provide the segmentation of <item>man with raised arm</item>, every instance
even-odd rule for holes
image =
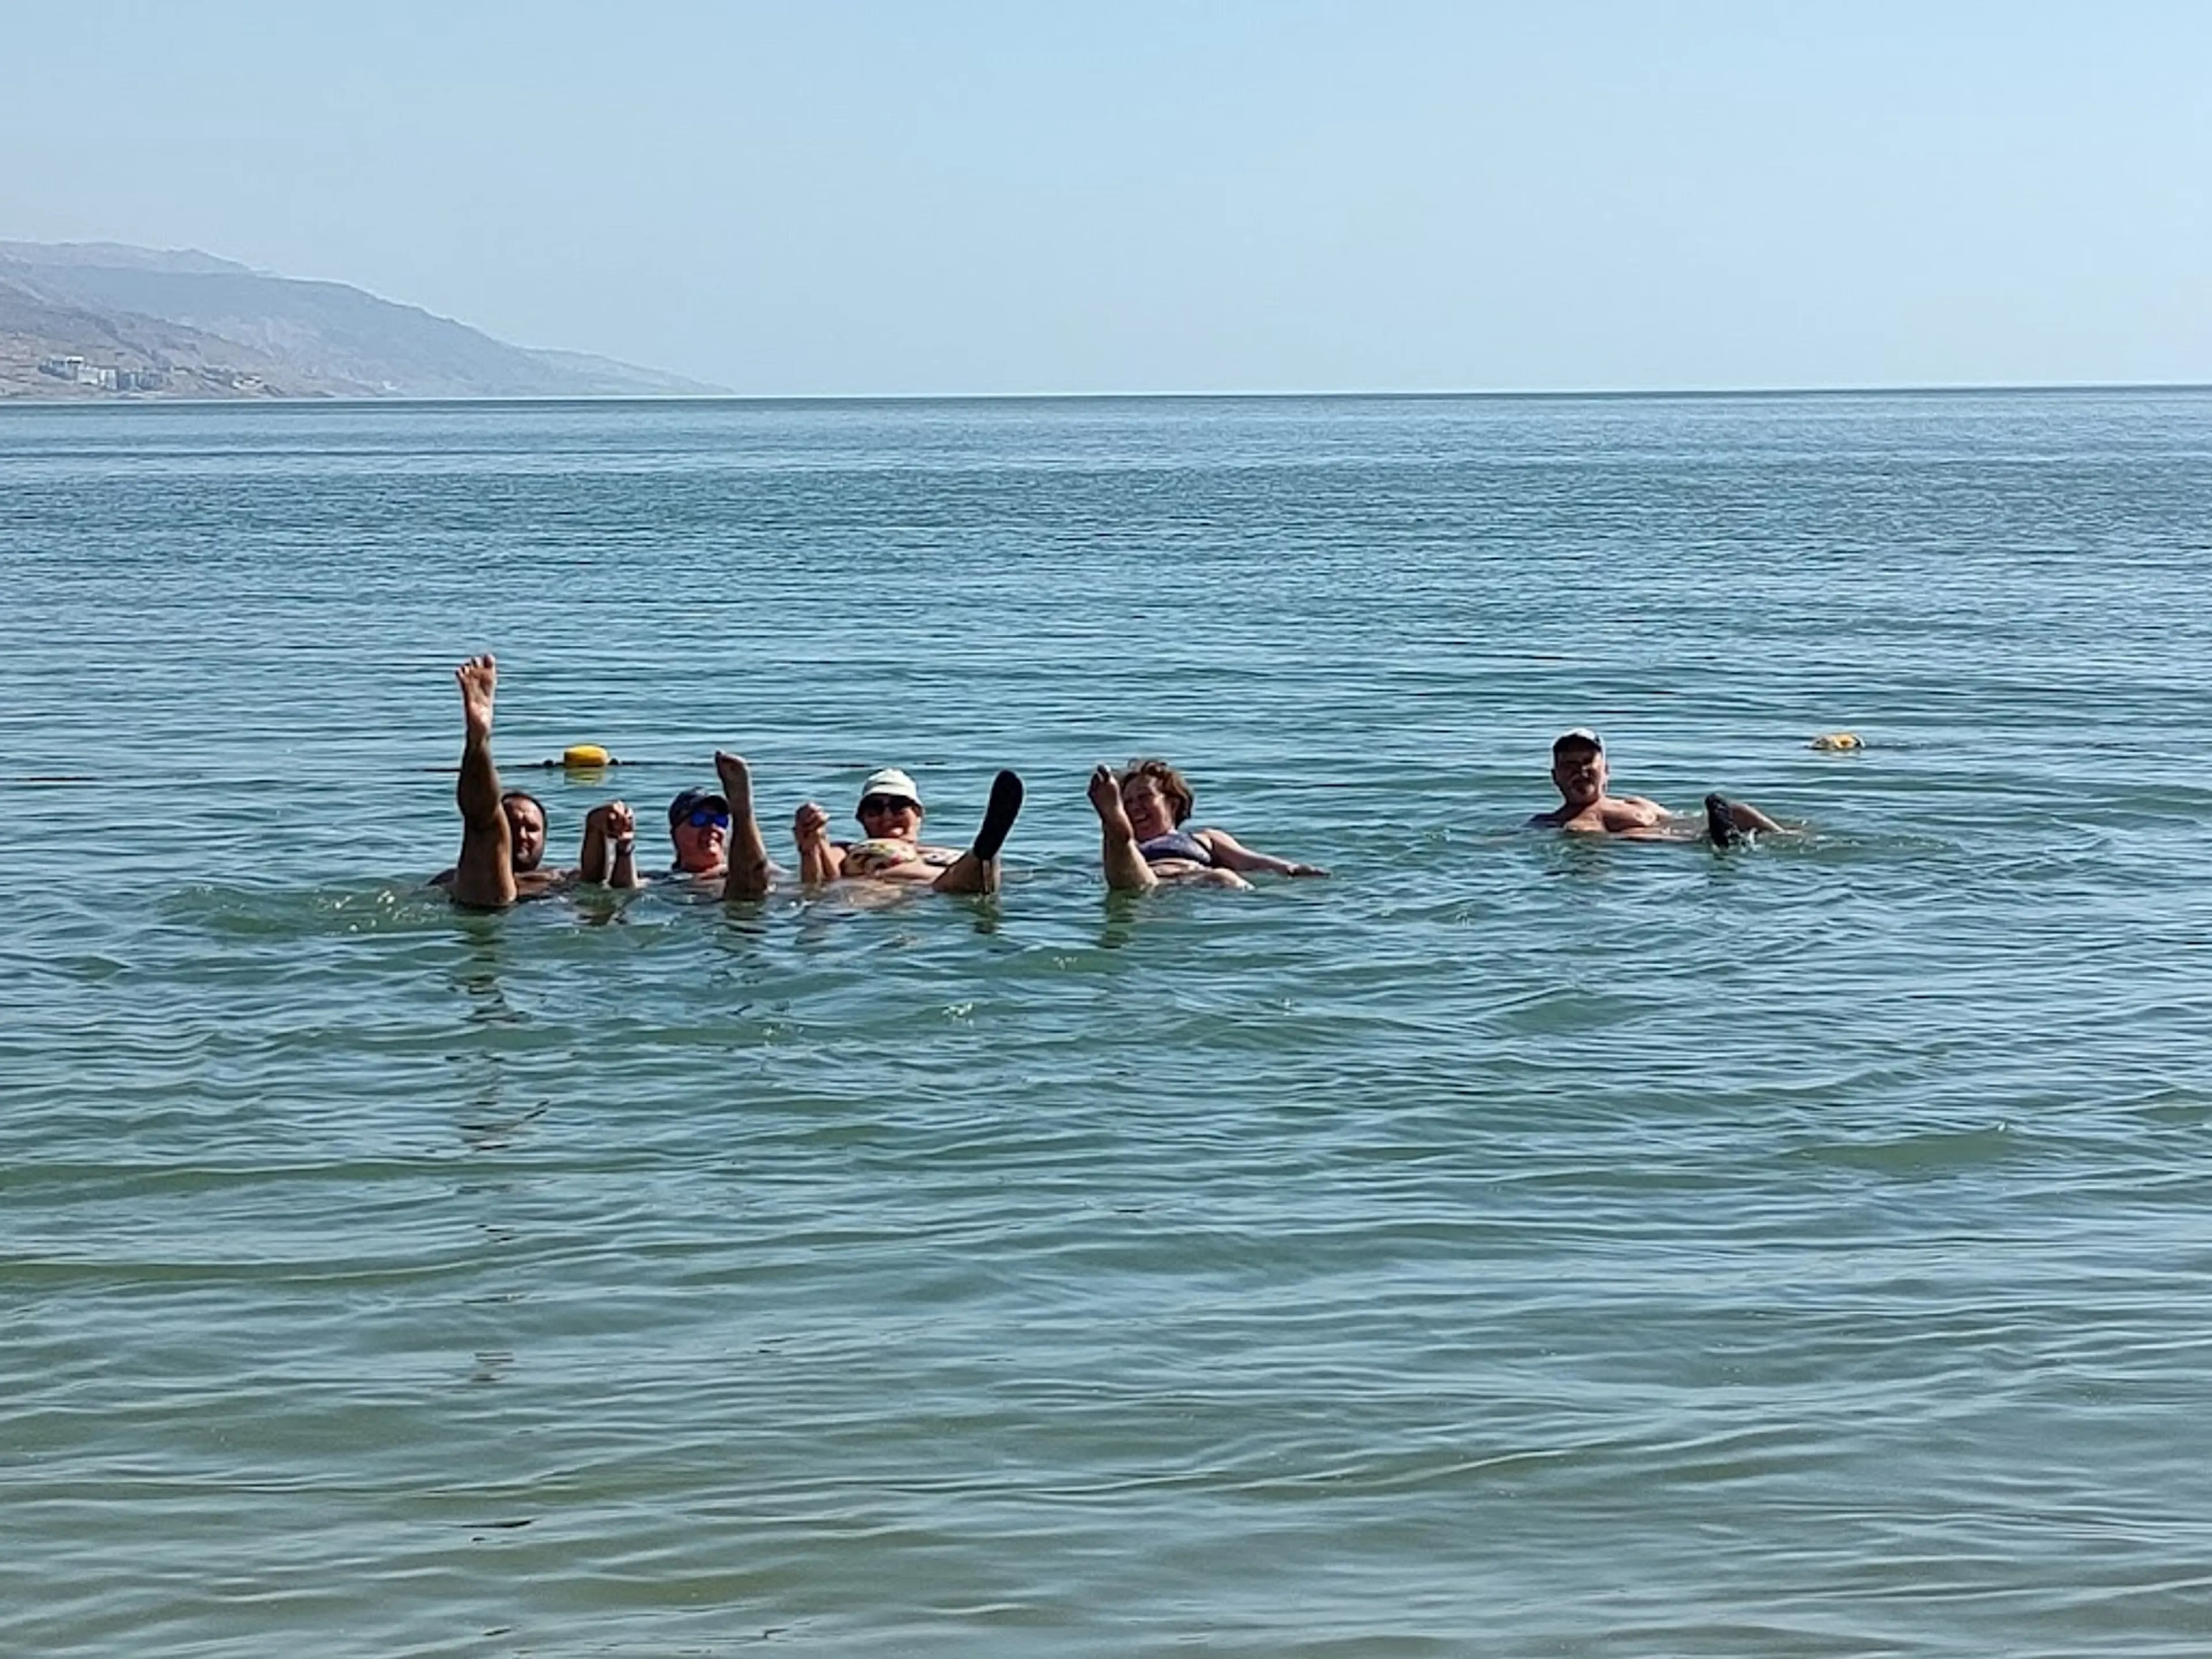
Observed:
[[[1609,794],[1607,757],[1602,739],[1589,728],[1577,727],[1562,734],[1553,744],[1552,780],[1562,796],[1562,805],[1554,811],[1533,816],[1527,827],[1556,829],[1571,834],[1606,834],[1636,839],[1676,840],[1708,839],[1719,847],[1735,844],[1753,831],[1774,831],[1783,827],[1752,805],[1715,793],[1706,796],[1705,822],[1674,813],[1647,798]]]
[[[489,748],[498,673],[494,656],[472,657],[454,671],[464,707],[465,743],[456,794],[465,830],[461,851],[454,866],[433,880],[448,889],[454,903],[473,908],[499,908],[557,890],[579,879],[623,886],[637,885],[632,855],[635,814],[620,800],[592,808],[586,821],[580,870],[542,870],[547,827],[544,807],[526,792],[503,792]]]

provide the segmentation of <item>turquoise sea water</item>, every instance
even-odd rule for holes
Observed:
[[[2212,1646],[2212,793],[2204,785],[2212,395],[2090,393],[1699,398],[66,409],[0,410],[0,759],[15,876],[0,963],[0,1650],[21,1653],[427,1654],[2200,1655]],[[549,802],[559,856],[606,788],[518,768],[580,740],[611,744],[647,828],[721,744],[752,757],[773,846],[803,798],[845,815],[868,769],[914,770],[943,838],[963,841],[1000,764],[1030,784],[997,901],[798,894],[735,908],[664,890],[459,916],[419,885],[456,848],[454,661],[500,653],[499,755]],[[1087,769],[1146,751],[1187,768],[1204,822],[1337,872],[1332,880],[1110,901],[1097,879]],[[1558,729],[1601,727],[1620,786],[1685,805],[1719,786],[1812,830],[1735,854],[1525,835]],[[1805,746],[1840,726],[1870,745],[1846,757]]]

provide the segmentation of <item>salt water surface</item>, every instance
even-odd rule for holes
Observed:
[[[599,1655],[2201,1655],[2212,1647],[2212,792],[2204,785],[2212,394],[2090,392],[1770,398],[22,408],[0,410],[0,750],[15,878],[0,952],[0,1650],[27,1654]],[[844,824],[868,769],[912,770],[938,838],[963,842],[1000,765],[1030,784],[995,900],[783,890],[749,905],[662,888],[459,915],[421,884],[455,852],[456,661],[500,654],[499,757],[547,802],[562,860],[592,802],[622,793],[658,856],[663,805],[726,745],[750,757],[773,848],[809,797]],[[1091,765],[1150,752],[1189,772],[1201,822],[1335,873],[1242,894],[1106,895],[1083,784]],[[1577,724],[1604,732],[1619,787],[1686,807],[1718,787],[1809,829],[1743,850],[1576,842],[1517,828],[1547,807],[1549,739]],[[636,763],[596,783],[522,766],[589,740]]]

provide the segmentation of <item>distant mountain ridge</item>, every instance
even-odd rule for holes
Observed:
[[[153,250],[112,243],[45,244],[0,241],[0,398],[115,396],[419,398],[711,395],[725,389],[672,374],[578,353],[516,347],[453,319],[380,298],[341,283],[283,278],[195,250]]]

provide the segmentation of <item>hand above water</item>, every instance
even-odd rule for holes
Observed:
[[[586,832],[595,830],[606,839],[616,842],[633,838],[635,833],[635,818],[634,810],[624,801],[617,799],[592,808],[586,817]]]

